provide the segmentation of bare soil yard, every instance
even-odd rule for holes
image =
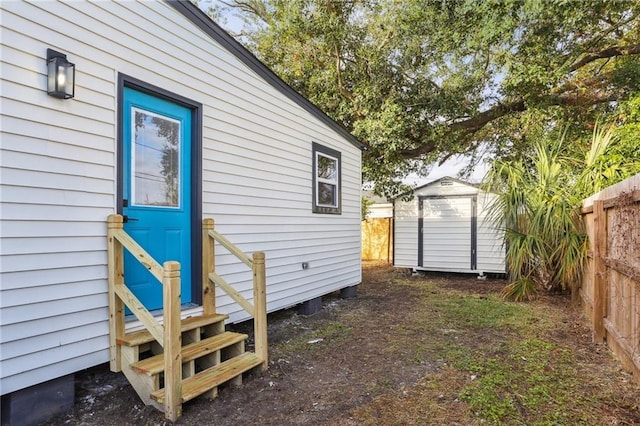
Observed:
[[[621,425],[640,424],[640,388],[610,355],[606,347],[594,345],[580,309],[563,297],[544,298],[528,304],[505,303],[498,295],[506,281],[499,279],[478,280],[473,276],[431,274],[411,276],[384,265],[369,264],[363,267],[363,280],[356,299],[324,298],[322,311],[310,317],[298,316],[294,309],[276,313],[269,316],[270,369],[263,374],[249,375],[240,389],[222,389],[217,400],[197,399],[184,405],[180,425],[398,425],[552,424]],[[72,413],[50,420],[47,425],[165,425],[164,414],[143,405],[122,375],[112,373],[104,366],[76,374],[76,404]],[[248,333],[252,327],[243,323],[236,327]]]

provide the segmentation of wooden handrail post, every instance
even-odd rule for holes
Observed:
[[[265,256],[263,252],[255,252],[253,255],[253,265],[254,309],[254,330],[255,348],[256,354],[262,359],[262,363],[260,367],[261,371],[267,370],[268,364],[267,322],[266,289]]]
[[[205,218],[203,221],[202,232],[202,242],[203,246],[202,253],[203,257],[202,270],[202,298],[203,312],[205,315],[214,314],[216,309],[215,306],[215,285],[209,278],[210,274],[215,272],[215,243],[209,234],[209,230],[214,230],[214,220],[210,218]]]
[[[121,244],[114,236],[114,232],[123,228],[123,216],[116,214],[108,215],[107,239],[108,247],[107,246],[108,286],[109,321],[110,370],[113,372],[121,372],[121,352],[119,347],[116,343],[118,339],[123,337],[125,333],[124,304],[120,298],[115,294],[115,286],[124,284],[124,271],[123,248]]]
[[[181,322],[180,313],[181,305],[180,282],[180,263],[173,261],[166,261],[163,266],[163,299],[164,333],[165,409],[165,417],[174,423],[182,413],[182,394],[181,383],[182,379],[181,334]]]
[[[607,213],[604,207],[604,201],[598,200],[594,202],[593,210],[595,230],[594,228],[594,241],[591,242],[593,250],[594,268],[593,320],[593,341],[597,343],[604,343],[606,336],[606,330],[604,324],[604,320],[606,316],[607,293],[606,289],[607,277],[607,268],[605,263],[605,259],[607,255]]]

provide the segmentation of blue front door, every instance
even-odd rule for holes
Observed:
[[[129,88],[124,88],[123,105],[123,189],[123,214],[125,218],[124,228],[145,250],[161,264],[169,259],[181,263],[181,303],[191,302],[191,198],[190,194],[191,180],[191,110],[175,103]],[[162,285],[127,252],[124,267],[126,284],[149,310],[162,308]]]

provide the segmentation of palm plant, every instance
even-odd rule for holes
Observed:
[[[511,282],[503,291],[504,296],[518,301],[535,299],[538,290],[543,289],[551,292],[571,290],[573,294],[577,294],[583,262],[587,251],[587,239],[580,214],[581,199],[625,176],[624,167],[618,162],[602,161],[615,140],[611,129],[603,130],[595,128],[590,149],[580,161],[562,156],[564,137],[552,142],[541,140],[534,145],[531,157],[518,160],[496,161],[486,178],[487,190],[498,194],[490,209],[490,216],[496,226],[503,228],[505,232],[506,260]]]

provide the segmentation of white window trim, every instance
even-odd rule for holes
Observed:
[[[312,190],[313,196],[313,206],[312,210],[314,213],[327,214],[341,214],[341,199],[342,195],[341,186],[341,153],[335,150],[326,147],[317,143],[313,142],[313,186]],[[336,161],[336,175],[335,179],[320,178],[318,175],[318,158],[321,156]],[[321,204],[318,199],[319,195],[318,187],[320,183],[324,183],[335,186],[336,190],[335,205]]]

